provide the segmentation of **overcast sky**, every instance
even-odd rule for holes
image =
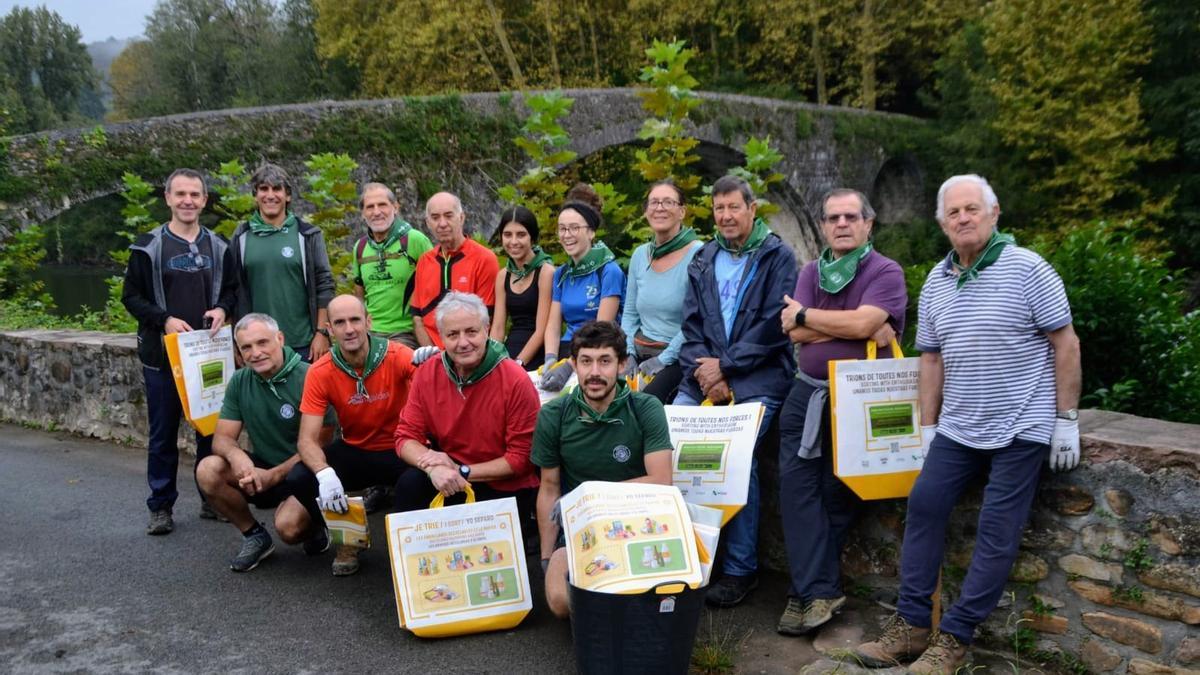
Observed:
[[[152,11],[157,0],[41,0],[0,0],[0,14],[7,15],[15,6],[30,7],[44,6],[60,15],[66,23],[76,25],[80,30],[85,44],[104,40],[110,37],[125,38],[142,36],[145,17]]]

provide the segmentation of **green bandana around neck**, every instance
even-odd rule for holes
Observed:
[[[738,249],[733,248],[726,239],[718,232],[714,238],[720,248],[732,255],[739,256],[751,253],[761,247],[771,232],[766,223],[762,218],[756,218],[752,229],[745,243]]]
[[[676,235],[666,242],[660,245],[655,244],[653,239],[650,243],[651,247],[650,252],[650,259],[655,260],[687,246],[699,237],[693,228],[687,227],[680,230]]]
[[[1002,234],[998,230],[994,230],[983,250],[972,264],[964,268],[960,263],[957,251],[951,251],[950,260],[952,267],[958,274],[956,289],[960,289],[968,282],[977,278],[983,270],[995,262],[1000,256],[1005,246],[1016,245],[1015,238],[1012,234]]]
[[[337,368],[356,381],[356,394],[364,397],[368,396],[365,385],[365,381],[379,366],[387,355],[389,342],[387,339],[368,334],[368,352],[361,376],[349,364],[345,359],[339,345],[335,344],[330,350],[331,360]]]
[[[443,351],[441,355],[441,362],[448,376],[460,391],[464,388],[481,380],[493,371],[502,360],[508,357],[508,351],[503,343],[489,338],[485,346],[484,358],[477,367],[465,378],[459,376],[448,352]]]
[[[278,228],[265,222],[257,210],[251,216],[248,222],[250,230],[253,234],[260,236],[269,236],[281,232],[288,232],[290,228],[296,224],[296,218],[294,214],[288,213],[282,225]]]
[[[618,375],[614,398],[603,413],[597,413],[588,403],[583,393],[583,381],[578,383],[571,393],[572,400],[580,411],[579,420],[586,424],[623,424],[622,420],[616,416],[616,412],[631,395],[631,390],[624,378]]]
[[[411,225],[397,217],[392,223],[383,242],[382,243],[376,242],[369,231],[366,240],[367,245],[380,257],[381,267],[385,264],[385,251],[392,245],[407,233],[411,229]]]
[[[269,378],[258,377],[257,379],[278,399],[282,400],[276,388],[276,385],[285,383],[287,379],[290,375],[302,361],[301,356],[291,348],[285,345],[283,349],[284,362],[279,371]]]
[[[568,276],[575,278],[585,276],[596,271],[609,262],[615,259],[614,255],[603,242],[595,242],[587,254],[576,263],[569,259],[564,266],[564,271],[559,280],[560,286]]]
[[[819,283],[820,288],[830,294],[836,294],[845,288],[855,277],[860,263],[873,249],[872,243],[868,240],[865,244],[835,259],[832,252],[831,247],[826,247],[821,253],[818,261]]]
[[[520,266],[511,258],[507,259],[506,267],[512,280],[519,280],[524,278],[538,269],[544,264],[552,261],[551,256],[545,252],[541,247],[535,245],[532,250],[534,255],[528,264],[524,266]]]

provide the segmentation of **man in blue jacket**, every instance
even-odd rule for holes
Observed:
[[[797,276],[795,254],[756,215],[756,200],[746,180],[728,174],[715,183],[712,190],[716,236],[696,254],[688,269],[689,287],[684,302],[680,362],[684,375],[674,405],[696,405],[705,398],[716,404],[761,402],[765,408],[759,429],[759,443],[769,427],[794,376],[795,366],[789,339],[778,327],[778,317],[784,306],[783,296],[794,288]],[[722,578],[709,589],[706,598],[710,605],[729,608],[741,602],[757,585],[757,540],[759,516],[759,493],[756,459],[752,463],[746,507],[726,526],[722,536],[727,548]]]

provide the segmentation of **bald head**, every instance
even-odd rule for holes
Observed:
[[[332,299],[327,308],[331,334],[341,350],[350,359],[352,354],[366,351],[369,344],[368,338],[371,322],[363,302],[353,295],[343,294]]]
[[[465,215],[461,202],[457,196],[448,192],[440,192],[430,197],[426,204],[426,223],[429,230],[434,236],[440,246],[448,250],[457,250],[465,240],[464,233]]]

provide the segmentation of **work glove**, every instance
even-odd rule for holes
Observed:
[[[424,346],[413,351],[412,363],[414,366],[418,366],[433,357],[439,354],[441,350],[435,346]]]
[[[1078,424],[1077,420],[1056,419],[1051,441],[1048,462],[1050,469],[1055,472],[1070,471],[1078,465],[1080,458],[1080,441]]]
[[[656,356],[641,362],[637,368],[641,375],[648,377],[652,377],[656,375],[665,368],[667,364],[665,364]]]
[[[928,455],[931,443],[936,434],[937,428],[936,423],[931,425],[921,425],[921,452],[923,458]]]
[[[327,467],[315,474],[319,484],[319,495],[318,502],[321,509],[343,514],[348,511],[348,501],[341,482],[335,471],[332,467]]]
[[[549,361],[544,368],[540,384],[540,388],[545,391],[554,392],[561,391],[566,383],[570,378],[574,371],[570,361],[565,361],[555,367]]]
[[[626,364],[620,374],[621,377],[626,378],[632,377],[637,371],[637,367],[638,365],[636,359],[632,356],[628,356],[626,360]]]

